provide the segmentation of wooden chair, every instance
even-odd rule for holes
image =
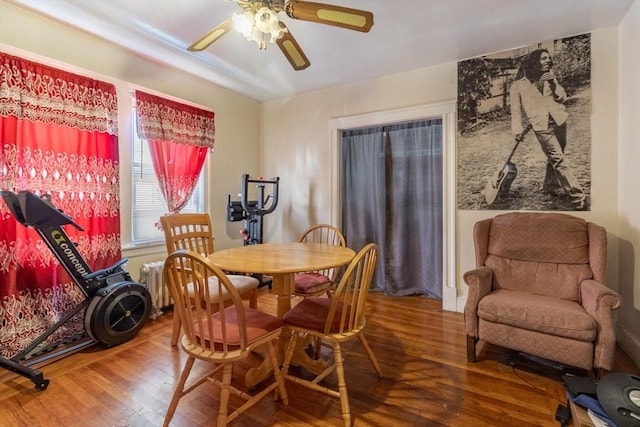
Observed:
[[[346,270],[337,286],[329,298],[317,297],[306,298],[284,315],[283,319],[287,328],[292,332],[283,367],[283,373],[286,379],[323,393],[340,398],[344,422],[344,426],[351,426],[351,417],[344,370],[344,359],[341,344],[357,337],[361,342],[374,369],[381,379],[383,375],[381,368],[363,332],[366,324],[365,305],[377,258],[377,245],[368,243],[354,258]],[[334,362],[312,381],[287,374],[298,337],[306,335],[318,338],[332,345]],[[338,390],[321,385],[321,381],[334,371],[337,373]]]
[[[244,306],[238,291],[224,272],[200,254],[190,251],[180,250],[168,256],[164,265],[163,274],[174,303],[175,314],[181,318],[184,331],[181,340],[181,347],[188,357],[169,405],[164,421],[164,426],[168,426],[181,398],[208,380],[220,388],[220,405],[218,410],[217,425],[224,426],[260,400],[271,391],[277,388],[276,397],[280,396],[284,404],[289,404],[283,377],[280,370],[276,348],[284,323],[279,318]],[[273,367],[274,381],[252,396],[232,385],[232,373],[233,363],[245,359],[258,346],[265,346]],[[196,359],[215,365],[212,369],[196,379],[188,380]],[[229,414],[228,404],[231,393],[245,401],[242,405]],[[221,380],[217,373],[222,370]],[[202,298],[191,298],[195,294]],[[218,286],[211,286],[212,280]]]
[[[325,294],[329,295],[334,286],[334,281],[338,275],[339,269],[334,268],[322,270],[295,274],[295,286],[294,295],[305,298],[313,296],[319,296]],[[305,243],[320,243],[343,246],[346,246],[345,238],[336,226],[325,224],[318,224],[307,229],[303,234],[299,241]]]
[[[165,236],[167,253],[170,254],[178,250],[187,250],[207,256],[214,252],[214,241],[210,217],[208,213],[181,213],[162,216],[160,220]],[[236,288],[243,299],[248,299],[250,308],[257,309],[257,292],[259,284],[258,280],[250,276],[230,274],[226,276]],[[179,316],[174,316],[174,321],[171,341],[171,345],[175,346],[178,340],[181,326]]]

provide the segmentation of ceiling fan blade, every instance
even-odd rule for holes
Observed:
[[[286,31],[282,37],[276,40],[276,44],[277,44],[292,66],[297,72],[310,66],[310,62],[293,36],[290,31]],[[281,22],[279,23],[282,28],[286,28],[287,27]]]
[[[290,18],[325,24],[363,32],[368,32],[373,25],[373,15],[371,12],[334,5],[304,1],[293,0],[289,0],[285,6],[286,13]]]
[[[200,39],[187,48],[187,50],[192,51],[201,51],[205,49],[224,35],[229,32],[232,27],[232,19],[230,18],[215,27]]]

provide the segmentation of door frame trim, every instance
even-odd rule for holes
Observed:
[[[455,198],[456,178],[456,126],[455,122],[456,106],[455,101],[442,102],[384,111],[341,117],[329,120],[329,125],[331,137],[331,219],[333,224],[340,224],[340,206],[341,194],[339,182],[341,164],[339,155],[340,149],[340,135],[342,130],[433,118],[442,118],[443,122],[443,252],[443,290],[442,309],[450,311],[457,311],[457,290],[455,277],[456,271],[456,253],[455,246],[456,202]]]

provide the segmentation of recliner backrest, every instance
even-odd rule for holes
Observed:
[[[593,277],[590,262],[589,236],[587,223],[584,219],[565,214],[555,213],[522,213],[518,212],[495,216],[492,220],[488,231],[487,254],[484,264],[494,269],[494,288],[521,291],[561,298],[579,302],[579,283]]]

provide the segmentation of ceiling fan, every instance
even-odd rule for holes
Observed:
[[[356,31],[368,32],[373,25],[373,16],[371,12],[334,5],[304,1],[292,0],[226,0],[236,2],[245,11],[242,15],[236,14],[215,27],[186,49],[190,51],[202,51],[226,34],[235,26],[249,40],[255,41],[261,49],[266,49],[267,40],[275,42],[296,71],[303,70],[309,66],[310,62],[285,24],[278,19],[277,14],[284,11],[290,18],[335,26]]]

